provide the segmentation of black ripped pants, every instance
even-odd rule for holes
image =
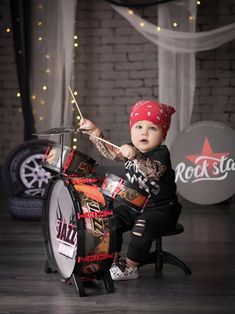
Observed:
[[[128,207],[124,205],[120,206],[115,209],[115,228],[116,232],[115,237],[115,252],[121,252],[122,245],[123,239],[123,235],[126,231],[131,230],[130,235],[130,241],[128,245],[127,258],[131,260],[139,263],[143,262],[151,249],[152,241],[157,238],[163,233],[167,232],[174,228],[178,220],[181,210],[181,205],[178,203],[169,202],[169,203],[164,205],[157,208],[146,208],[143,213],[138,213],[134,211]]]

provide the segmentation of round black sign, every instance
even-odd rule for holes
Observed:
[[[189,201],[198,204],[216,204],[228,199],[235,193],[235,146],[234,142],[235,136],[235,131],[231,128],[220,122],[214,121],[201,121],[191,125],[177,136],[171,148],[172,165],[175,170],[177,189],[179,194]]]

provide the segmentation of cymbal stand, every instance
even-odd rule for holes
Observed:
[[[61,132],[60,137],[61,150],[60,163],[60,177],[62,177],[63,163],[63,157],[64,151],[63,153],[64,141],[64,134],[65,133]],[[61,129],[65,128],[64,127],[64,122],[62,119],[61,125]]]

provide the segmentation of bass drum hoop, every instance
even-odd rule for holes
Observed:
[[[45,193],[46,197],[44,200],[44,203],[42,213],[42,226],[44,239],[44,243],[47,257],[49,266],[53,272],[57,271],[63,279],[69,279],[74,272],[79,270],[79,266],[76,262],[77,256],[77,246],[74,252],[74,258],[69,260],[68,259],[69,270],[64,269],[64,261],[59,261],[57,257],[59,256],[55,251],[56,244],[52,242],[56,239],[53,239],[52,234],[50,216],[50,206],[53,195],[53,193],[58,185],[63,186],[67,194],[70,198],[71,204],[73,205],[71,215],[77,215],[78,209],[78,204],[74,200],[71,190],[71,186],[65,185],[65,179],[52,179],[48,185],[47,189]],[[75,226],[78,231],[78,222],[75,218]],[[78,242],[78,232],[75,240],[77,244]]]

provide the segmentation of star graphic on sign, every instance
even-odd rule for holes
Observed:
[[[218,164],[223,156],[227,156],[231,153],[227,152],[219,153],[214,153],[212,149],[208,139],[206,137],[203,145],[202,150],[200,154],[190,155],[186,155],[186,158],[194,164],[202,166],[203,162],[206,160],[208,170],[212,170],[213,169],[213,165]]]

